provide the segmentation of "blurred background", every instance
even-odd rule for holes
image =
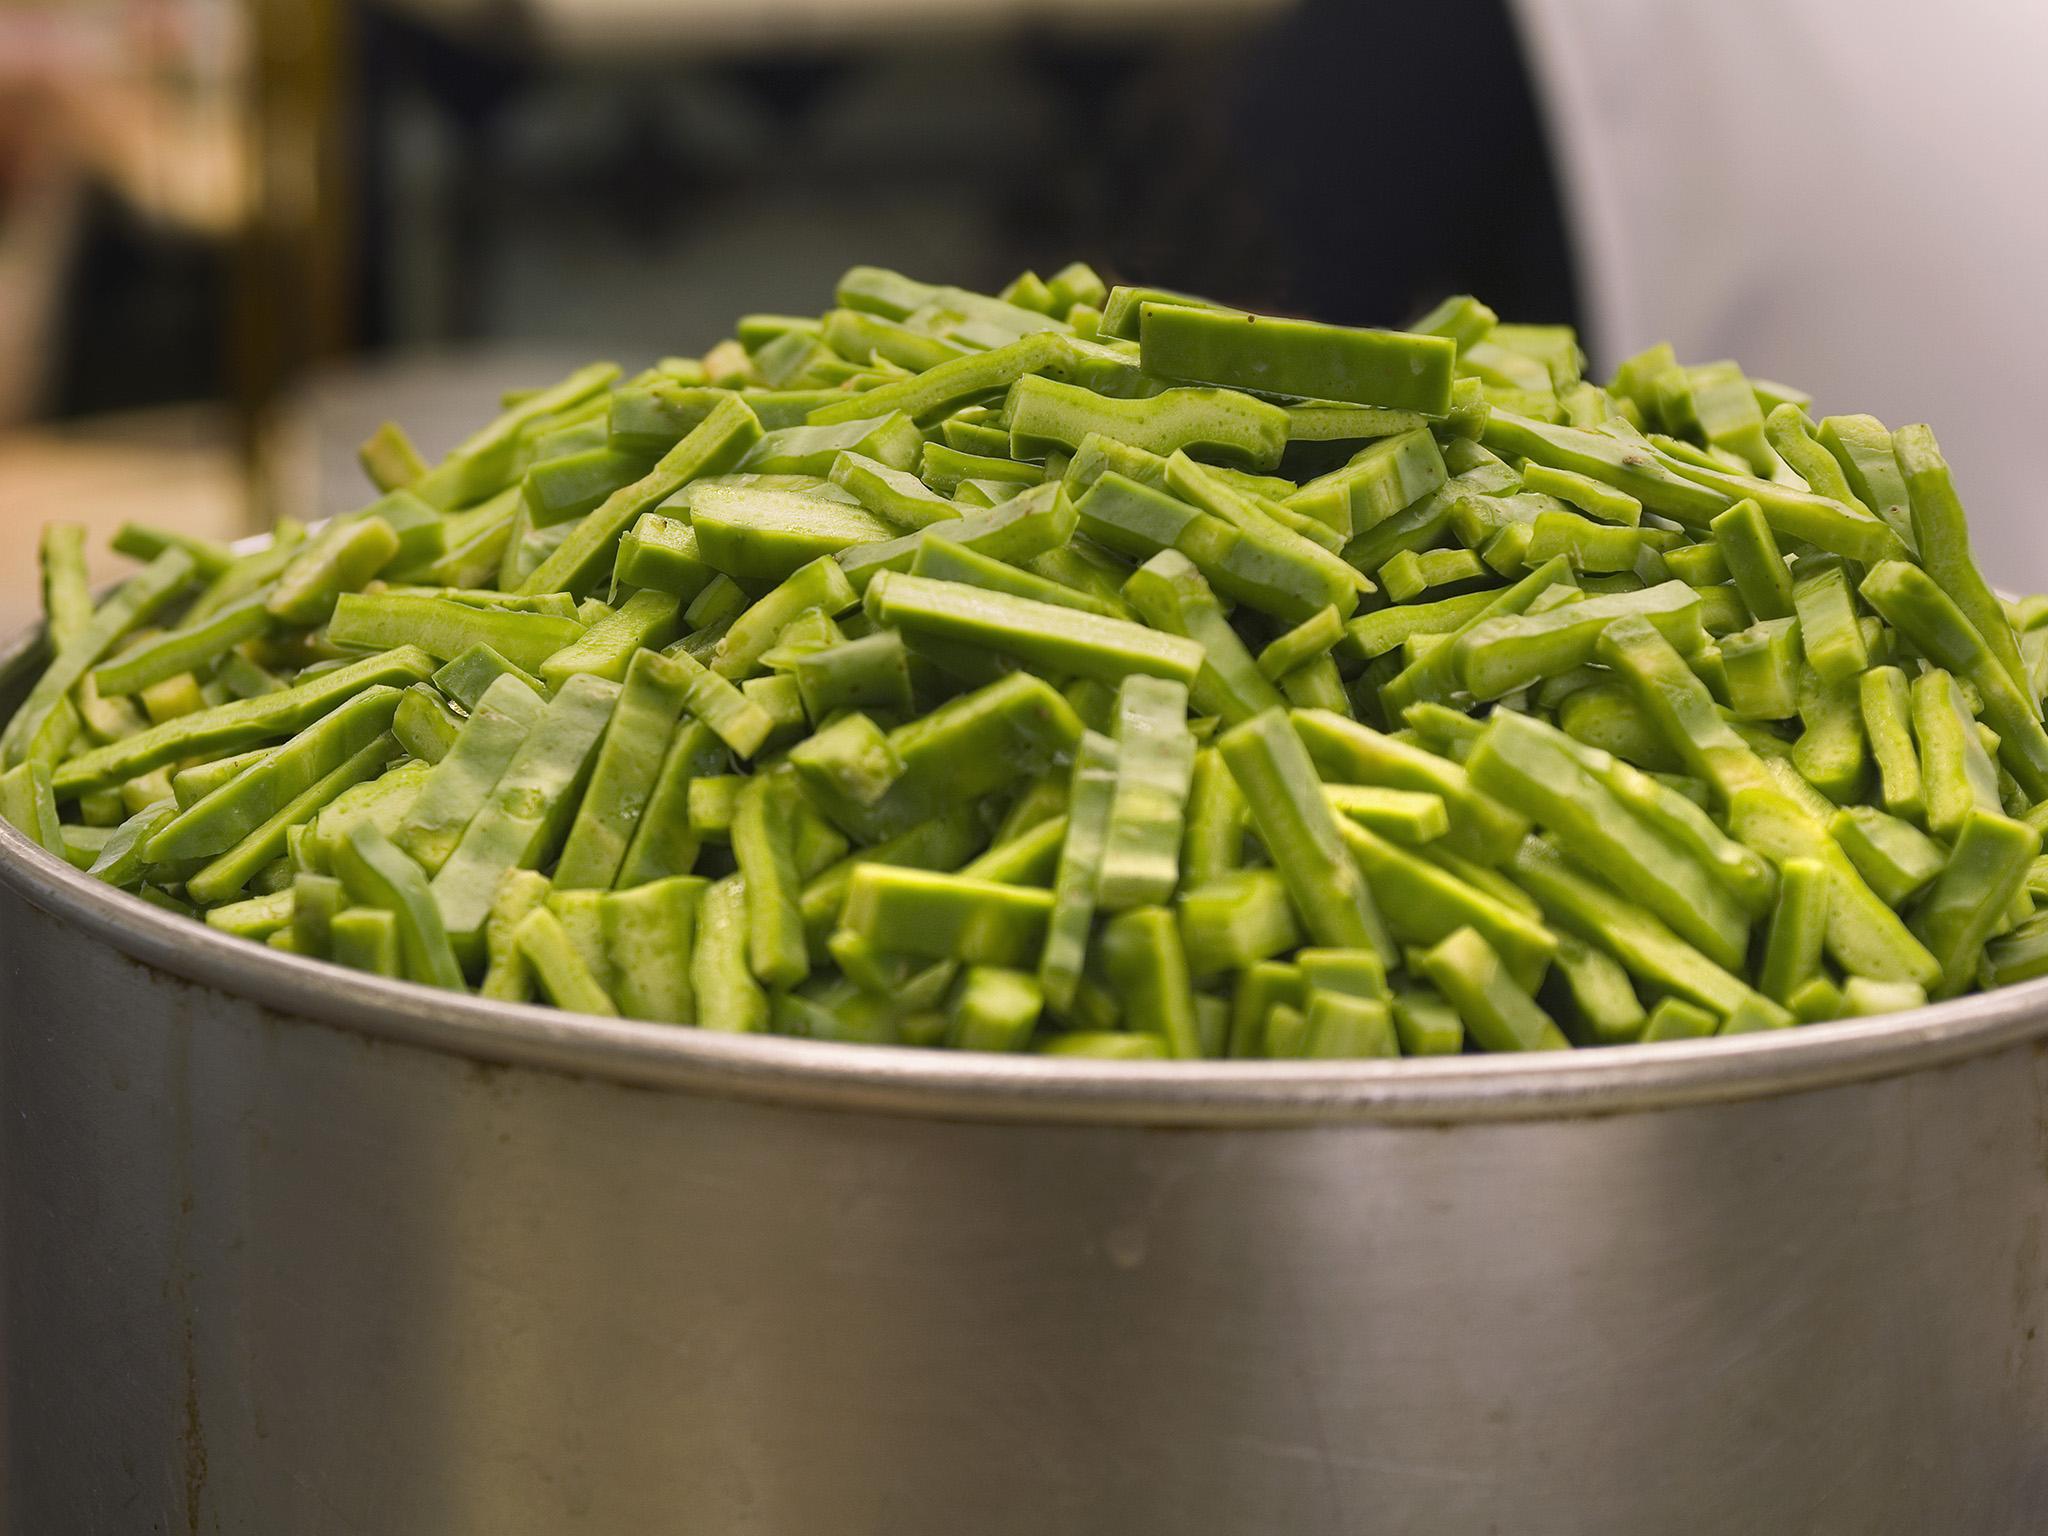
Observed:
[[[1725,355],[1817,393],[1820,406],[1936,423],[2004,581],[2048,585],[2048,552],[2031,519],[2032,474],[2009,444],[2032,418],[2023,372],[2048,339],[2029,285],[2044,234],[2048,109],[2026,75],[2048,22],[2015,0],[1958,0],[1939,8],[1856,0],[1440,0],[1408,7],[1328,0],[0,0],[0,549],[0,626],[33,616],[32,527],[55,515],[110,528],[131,516],[221,536],[361,502],[353,446],[385,416],[402,420],[431,455],[488,414],[498,393],[602,354],[628,366],[711,345],[743,310],[822,310],[837,272],[857,260],[986,288],[1081,257],[1110,275],[1354,323],[1399,324],[1451,290],[1478,292],[1507,318],[1579,324],[1600,376],[1628,351],[1669,338],[1689,362]]]

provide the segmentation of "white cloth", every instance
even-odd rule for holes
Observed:
[[[2039,64],[2048,54],[2048,2],[2031,0],[1515,0],[1564,185],[1593,350],[1603,368],[1655,340],[1670,340],[1686,362],[1733,356],[1751,373],[1812,390],[1817,414],[1867,410],[1893,427],[1922,420],[1933,424],[1970,513],[1978,555],[1995,585],[2048,590],[2048,531],[2038,510],[2044,482],[2035,460],[2048,435],[2038,384],[2048,352],[2048,99]]]

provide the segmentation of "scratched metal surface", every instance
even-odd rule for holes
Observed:
[[[152,1532],[265,1536],[955,1536],[1413,1533],[2016,1536],[2048,1527],[2048,1063],[2039,988],[1777,1042],[1619,1051],[1564,1064],[1091,1071],[633,1028],[377,985],[226,940],[95,887],[0,830],[0,1251],[8,1530],[17,1536]]]

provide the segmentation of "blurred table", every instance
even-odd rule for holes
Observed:
[[[0,636],[7,636],[41,616],[36,548],[39,529],[48,521],[78,522],[88,529],[89,564],[95,585],[116,578],[134,566],[107,548],[123,521],[137,521],[226,541],[254,532],[232,415],[225,406],[176,406],[0,432],[0,545],[11,557],[0,563]],[[552,381],[586,356],[531,348],[503,348],[368,361],[321,370],[292,393],[280,414],[275,454],[282,511],[309,521],[360,506],[374,495],[355,461],[356,445],[384,419],[400,420],[430,457],[437,457],[496,410],[501,390]]]
[[[72,521],[87,526],[91,569],[96,582],[113,578],[130,565],[107,549],[108,540],[124,520],[137,520],[213,538],[231,539],[244,532],[244,493],[228,415],[216,407],[176,407],[79,421],[65,426],[0,432],[0,538],[11,557],[0,565],[0,634],[10,635],[39,616],[40,600],[35,545],[37,531],[46,520]]]

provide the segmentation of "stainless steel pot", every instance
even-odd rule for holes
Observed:
[[[734,1038],[490,1004],[354,975],[225,938],[97,885],[0,829],[0,1237],[4,1241],[5,1503],[13,1536],[157,1532],[268,1536],[1211,1536],[1493,1532],[1513,1536],[2037,1534],[2048,1527],[2048,994],[2037,984],[1882,1021],[1566,1057],[1371,1064],[1098,1065]],[[0,709],[24,686],[25,644],[0,659]]]

